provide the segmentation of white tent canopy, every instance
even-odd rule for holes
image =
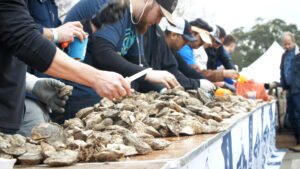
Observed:
[[[252,79],[256,81],[256,82],[267,83],[275,81],[279,82],[280,80],[280,68],[281,58],[284,51],[282,47],[276,42],[274,42],[266,52],[260,57],[250,65],[246,68],[244,68],[241,72],[241,74],[246,76],[248,79]]]

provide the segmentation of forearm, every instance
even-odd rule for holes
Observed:
[[[65,79],[71,81],[90,87],[93,87],[94,82],[97,78],[101,78],[100,71],[90,66],[77,61],[71,58],[59,49],[57,48],[53,61],[49,68],[45,73],[52,76],[59,78]]]
[[[186,77],[184,74],[177,69],[168,69],[167,71],[171,73],[175,76],[177,80],[184,89],[187,90],[196,89],[200,87],[200,81],[198,79],[194,79]]]
[[[104,39],[100,38],[95,38],[95,42],[93,48],[93,54],[92,58],[93,62],[93,66],[99,69],[102,69],[116,72],[121,74],[125,77],[130,76],[140,71],[144,70],[144,68],[140,66],[130,62],[123,57],[118,54],[115,50],[116,50],[114,46],[111,43]]]
[[[224,77],[223,70],[201,70],[201,72],[208,80],[212,82],[216,82],[223,81],[224,79]]]
[[[206,78],[200,73],[200,70],[197,71],[189,65],[185,64],[187,65],[183,67],[179,67],[179,70],[186,76],[190,78],[197,79],[202,79]]]

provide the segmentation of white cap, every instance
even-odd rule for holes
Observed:
[[[174,24],[176,25],[172,25],[168,23],[166,28],[168,31],[176,33],[182,35],[184,34],[185,26],[185,20],[183,18],[175,17],[173,15]]]
[[[190,42],[195,42],[196,40],[194,36],[193,38],[191,26],[186,20],[182,19],[184,18],[173,17],[175,25],[174,26],[169,23],[166,28],[168,31],[179,34],[180,35],[182,35],[183,39]]]

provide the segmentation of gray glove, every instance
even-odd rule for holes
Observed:
[[[51,109],[56,112],[62,113],[65,111],[64,108],[66,102],[69,98],[69,97],[72,93],[72,89],[67,91],[63,90],[66,86],[65,84],[57,80],[49,78],[41,78],[35,83],[32,90],[32,94],[37,97],[37,99],[43,103],[45,103]]]
[[[216,86],[212,83],[209,81],[205,79],[200,79],[200,88],[204,90],[206,92],[210,92],[216,89]]]

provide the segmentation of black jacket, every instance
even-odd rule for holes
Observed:
[[[218,61],[220,61],[222,65],[223,65],[225,69],[231,69],[235,70],[236,69],[232,60],[225,55],[224,48],[223,46],[222,46],[217,49],[213,48],[209,48],[205,49],[206,52],[208,56],[207,67],[207,69],[216,70],[217,68],[216,64],[217,64]]]
[[[187,63],[180,55],[177,51],[172,51],[174,56],[175,56],[176,60],[178,64],[178,68],[186,77],[196,79],[206,79],[202,74],[198,72],[189,65]]]
[[[146,62],[150,65],[149,66],[157,70],[165,70],[173,74],[177,79],[180,84],[186,89],[196,89],[200,87],[200,83],[199,79],[194,79],[186,77],[178,68],[178,64],[174,56],[165,39],[165,36],[159,26],[155,25],[154,25],[147,29],[148,30],[144,37],[144,49]]]
[[[0,3],[0,132],[13,133],[18,130],[23,119],[24,111],[25,83],[26,64],[40,71],[46,71],[50,65],[54,57],[56,50],[55,46],[50,42],[44,38],[42,36],[38,30],[38,28],[31,17],[28,11],[24,0],[1,0]]]

